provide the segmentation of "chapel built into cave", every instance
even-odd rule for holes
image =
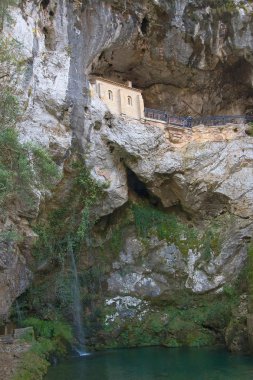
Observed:
[[[144,119],[144,103],[141,90],[132,87],[132,82],[128,81],[124,84],[118,83],[107,79],[96,77],[90,80],[91,85],[93,94],[95,92],[108,107],[111,113],[118,115],[123,115],[137,119]]]

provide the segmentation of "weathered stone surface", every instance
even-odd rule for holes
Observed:
[[[104,133],[106,139],[112,143],[125,160],[126,163],[148,187],[153,194],[159,197],[166,208],[179,203],[189,212],[201,214],[205,216],[210,215],[215,216],[227,210],[241,217],[246,218],[252,216],[253,204],[252,191],[253,185],[252,152],[253,144],[252,139],[243,134],[244,129],[242,125],[237,135],[230,127],[213,127],[209,129],[210,140],[206,140],[206,135],[201,136],[201,132],[204,128],[193,128],[191,140],[187,135],[185,140],[186,144],[183,144],[184,136],[182,138],[182,146],[167,142],[166,135],[161,129],[134,123],[120,121],[113,129],[106,129]],[[216,135],[218,129],[220,136]]]
[[[244,228],[240,219],[234,219],[231,226],[228,221],[224,231],[224,235],[219,254],[212,253],[208,259],[194,249],[189,249],[187,254],[183,255],[175,244],[169,244],[165,241],[160,241],[156,237],[146,238],[144,245],[133,232],[129,231],[125,240],[124,247],[119,256],[119,259],[112,264],[112,271],[108,280],[108,288],[109,292],[115,295],[120,294],[153,298],[162,296],[163,298],[169,296],[178,291],[188,289],[196,293],[203,293],[212,291],[217,292],[222,291],[224,285],[233,282],[244,265],[247,255],[246,245],[242,242],[244,238],[250,235],[252,226]]]
[[[67,101],[67,94],[69,78],[70,57],[68,51],[68,35],[67,31],[68,21],[66,17],[67,10],[65,2],[50,2],[49,8],[44,10],[40,2],[26,1],[20,8],[14,7],[10,8],[12,22],[5,25],[4,34],[9,37],[13,37],[20,45],[20,54],[23,59],[25,66],[19,85],[21,104],[24,111],[18,126],[20,141],[24,143],[31,142],[49,149],[56,163],[62,168],[69,149],[71,145],[72,135],[70,128],[70,106]],[[0,261],[0,318],[8,318],[12,302],[26,290],[33,276],[28,268],[28,260],[31,254],[31,247],[37,237],[29,226],[31,221],[36,219],[46,196],[50,198],[51,194],[35,188],[26,195],[29,201],[21,199],[10,205],[10,209],[1,212],[0,225],[3,236],[1,234]],[[4,238],[12,230],[19,235],[18,239],[11,237]],[[49,12],[55,16],[50,16]]]
[[[36,240],[37,236],[34,231],[30,228],[29,223],[25,218],[22,218],[12,214],[11,218],[3,214],[0,223],[0,303],[0,316],[4,319],[8,318],[10,308],[15,299],[21,295],[28,287],[33,277],[28,265],[27,257],[28,259],[32,246]]]
[[[118,318],[121,320],[137,317],[140,321],[143,316],[147,311],[148,306],[149,306],[148,302],[142,300],[135,297],[127,296],[118,296],[110,299],[106,299],[105,303],[107,307],[108,306],[113,308],[113,313],[106,316],[106,320],[105,323],[108,324],[113,323]]]
[[[247,302],[247,296],[248,295],[244,294],[240,296],[240,301],[237,309],[234,311],[233,316],[225,332],[225,338],[226,344],[229,350],[233,352],[244,352],[249,353],[251,346],[251,336],[252,338],[251,332],[249,328],[250,327],[250,323],[247,324],[248,311]],[[250,319],[249,317],[248,323]]]
[[[252,236],[253,182],[252,139],[245,134],[244,126],[230,126],[210,128],[200,127],[179,133],[161,129],[157,126],[109,116],[105,105],[97,98],[90,99],[87,75],[91,73],[101,74],[117,80],[132,79],[135,86],[143,88],[145,104],[177,114],[240,113],[251,112],[253,108],[252,89],[253,42],[251,4],[231,12],[210,8],[198,1],[159,1],[127,2],[126,8],[119,2],[84,2],[49,1],[48,7],[42,7],[39,1],[27,1],[22,3],[22,8],[13,8],[12,15],[14,23],[5,27],[5,31],[20,41],[26,68],[20,88],[25,112],[18,126],[22,142],[32,141],[49,148],[59,166],[63,168],[65,159],[78,148],[85,156],[86,164],[97,181],[104,185],[104,198],[93,210],[97,217],[108,215],[128,201],[127,166],[142,181],[151,195],[157,197],[165,208],[178,205],[199,226],[204,220],[227,213],[233,216],[228,225],[220,253],[205,261],[192,248],[184,258],[177,247],[157,240],[151,241],[146,252],[136,236],[130,236],[118,260],[113,263],[113,269],[108,282],[110,291],[116,295],[157,297],[167,292],[186,288],[196,292],[220,291],[223,285],[235,279],[246,260],[246,240]],[[4,246],[0,258],[0,271],[1,294],[0,314],[6,316],[13,300],[24,291],[29,284],[30,274],[25,263],[31,249],[28,243],[14,246],[7,252]],[[15,219],[13,223],[30,242],[36,238],[28,227],[31,220],[37,217],[46,196],[34,189],[34,209],[21,208],[18,212],[23,218]],[[58,197],[61,190],[60,184],[56,190]],[[119,273],[123,267],[128,273]],[[144,256],[146,262],[138,262]],[[23,226],[26,217],[28,225]]]
[[[34,332],[33,327],[25,327],[27,328],[23,328],[15,329],[14,332],[14,338],[17,339],[34,339]]]
[[[194,128],[191,135],[182,135],[181,144],[173,144],[167,140],[166,135],[161,129],[120,120],[118,124],[112,129],[105,128],[103,132],[105,137],[114,147],[118,155],[122,156],[126,164],[147,187],[149,191],[160,199],[165,207],[179,205],[196,220],[216,217],[228,211],[232,216],[227,222],[227,229],[222,248],[220,254],[209,262],[200,264],[198,254],[194,252],[189,253],[187,287],[197,292],[201,292],[218,289],[230,279],[235,278],[244,264],[247,255],[245,240],[252,236],[253,227],[252,222],[253,206],[252,202],[253,186],[253,143],[250,137],[246,136],[242,125],[236,133],[233,127]],[[128,277],[123,280],[121,276],[117,275],[117,281],[134,284],[132,277],[128,273]],[[139,273],[136,282],[141,283],[141,277]],[[131,292],[137,286],[133,285]]]
[[[0,374],[2,379],[9,380],[13,379],[14,376],[21,361],[23,354],[28,351],[31,347],[31,343],[22,342],[18,340],[13,340],[8,343],[5,338],[0,337]]]

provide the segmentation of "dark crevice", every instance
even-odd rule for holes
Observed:
[[[45,36],[45,44],[46,48],[50,50],[54,50],[55,48],[55,33],[53,28],[51,28],[43,27],[43,32]]]
[[[148,33],[149,25],[149,21],[147,17],[145,16],[142,21],[141,26],[141,30],[144,35],[146,35]]]
[[[148,190],[146,186],[136,175],[131,169],[127,168],[126,167],[127,175],[128,186],[130,193],[131,191],[135,194],[140,198],[148,200],[151,205],[155,206],[159,206],[161,202],[160,202],[159,198],[155,196]]]
[[[148,199],[149,197],[149,193],[144,183],[140,180],[138,178],[134,172],[131,169],[127,168],[127,173],[128,187],[135,193],[142,198],[144,198]]]
[[[173,206],[167,207],[164,206],[158,196],[154,195],[147,187],[146,184],[141,181],[137,176],[130,168],[126,167],[128,185],[129,197],[130,200],[132,195],[137,196],[141,200],[148,202],[151,206],[156,208],[165,213],[170,214],[174,214],[178,216],[182,222],[188,224],[189,228],[194,226],[193,222],[192,217],[186,210],[184,210],[180,202]]]
[[[46,37],[48,34],[48,29],[45,27],[43,27],[43,32]]]
[[[45,9],[47,8],[50,2],[50,0],[42,0],[41,3],[42,8]]]

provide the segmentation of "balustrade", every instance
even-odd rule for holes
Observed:
[[[167,122],[169,124],[177,126],[186,127],[190,128],[202,124],[208,126],[215,126],[229,124],[229,123],[236,124],[244,124],[248,123],[253,122],[253,115],[229,115],[207,116],[200,116],[194,118],[190,116],[183,117],[179,116],[168,115],[168,113],[164,111],[149,108],[145,108],[144,113],[145,117],[151,119],[159,121]]]

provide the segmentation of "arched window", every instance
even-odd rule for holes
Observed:
[[[113,101],[113,92],[110,90],[108,90],[108,96],[111,101]]]
[[[133,97],[129,96],[127,98],[128,105],[131,106],[132,106],[132,98]]]

